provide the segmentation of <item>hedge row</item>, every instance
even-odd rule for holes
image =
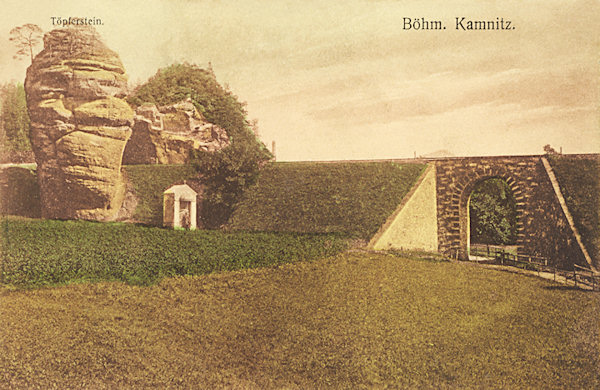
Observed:
[[[572,157],[566,156],[549,156],[549,161],[555,173],[565,200],[586,248],[597,264],[600,262],[600,160],[591,158]]]
[[[391,162],[361,162],[357,163],[277,163],[271,164],[262,170],[256,184],[248,190],[234,212],[228,226],[235,230],[266,231],[320,232],[344,232],[363,239],[369,239],[395,210],[422,172],[425,166],[421,164],[398,164]]]
[[[166,276],[204,274],[214,272],[268,266],[329,256],[347,249],[348,239],[339,234],[246,233],[228,233],[217,231],[194,231],[172,230],[121,223],[99,223],[79,221],[35,220],[11,217],[5,217],[0,220],[0,283],[25,287],[57,284],[78,281],[118,280],[136,284],[150,284]]]

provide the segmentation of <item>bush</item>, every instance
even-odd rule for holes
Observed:
[[[262,170],[256,184],[248,190],[234,212],[228,227],[235,230],[312,232],[344,232],[363,239],[369,239],[393,212],[410,189],[424,169],[424,164],[399,164],[387,162],[356,163],[271,163]]]
[[[0,283],[27,287],[81,281],[117,280],[137,284],[151,284],[166,276],[192,275],[276,265],[303,260],[310,260],[332,255],[347,248],[347,238],[338,234],[245,233],[226,233],[218,231],[181,231],[117,223],[100,223],[81,221],[34,220],[9,218],[0,219],[0,241],[3,250],[0,255]]]
[[[206,120],[224,129],[229,136],[230,146],[218,152],[193,151],[190,156],[193,165],[201,174],[206,186],[202,209],[204,225],[211,228],[218,227],[227,221],[236,203],[245,189],[254,182],[260,166],[272,157],[270,153],[257,137],[251,128],[244,105],[227,89],[222,87],[217,81],[213,72],[193,65],[185,64],[176,64],[160,70],[134,93],[128,100],[131,104],[140,105],[147,102],[162,105],[176,103],[188,97]]]
[[[31,151],[31,144],[29,139],[30,119],[28,114],[25,90],[22,84],[19,83],[15,84],[6,84],[0,87],[0,118],[1,142],[0,149],[6,149],[2,155],[18,157]]]

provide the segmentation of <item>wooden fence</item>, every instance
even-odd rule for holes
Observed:
[[[527,270],[537,271],[538,275],[542,273],[547,273],[552,274],[554,281],[561,277],[568,283],[572,283],[575,287],[590,288],[594,291],[600,291],[600,273],[595,273],[592,269],[574,264],[573,270],[565,270],[557,268],[554,264],[549,264],[548,258],[537,256],[509,253],[499,246],[491,246],[474,246],[470,248],[469,255],[486,258],[492,263],[507,266],[511,266]],[[452,255],[457,259],[463,257],[459,248],[454,248]]]

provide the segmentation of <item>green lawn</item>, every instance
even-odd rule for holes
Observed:
[[[0,388],[249,388],[253,389],[374,388],[430,388],[587,389],[600,388],[600,295],[571,289],[545,280],[482,268],[469,264],[404,259],[393,255],[369,253],[348,253],[327,259],[266,268],[200,276],[170,278],[148,288],[116,283],[78,284],[55,288],[20,291],[0,290]]]

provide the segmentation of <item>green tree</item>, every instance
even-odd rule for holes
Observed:
[[[503,245],[516,243],[516,221],[517,217],[516,208],[516,202],[512,193],[508,185],[504,180],[497,178],[491,178],[481,182],[476,186],[471,195],[469,208],[470,222],[471,242],[477,243]]]
[[[29,151],[31,148],[29,137],[30,120],[27,109],[25,90],[22,84],[19,83],[15,84],[8,84],[3,87],[1,93],[2,97],[1,112],[1,118],[4,140],[4,145],[7,150],[17,152]]]
[[[127,100],[132,104],[137,106],[147,102],[162,105],[173,104],[190,97],[197,110],[210,122],[226,130],[230,141],[230,146],[213,153],[202,151],[193,151],[191,157],[192,163],[202,176],[205,184],[205,190],[202,211],[203,222],[206,227],[213,228],[219,227],[227,221],[242,193],[257,178],[259,167],[273,156],[256,136],[248,119],[244,104],[228,89],[221,86],[217,81],[213,71],[188,64],[176,64],[160,70],[144,84],[135,90]]]

